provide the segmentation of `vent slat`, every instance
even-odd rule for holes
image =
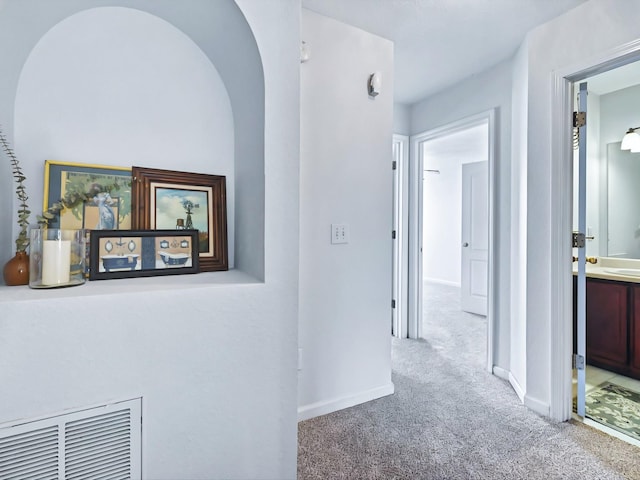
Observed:
[[[127,418],[127,422],[120,422],[106,425],[102,425],[98,428],[94,428],[88,429],[81,431],[71,432],[73,433],[67,432],[64,437],[68,440],[73,440],[79,438],[85,438],[88,436],[104,435],[106,433],[113,431],[122,430],[126,430],[130,428],[130,422]]]
[[[96,477],[91,480],[131,480],[131,475],[130,468],[127,468],[120,471],[114,472],[109,473],[105,475]]]
[[[68,470],[78,466],[80,467],[88,464],[95,463],[101,459],[108,458],[118,458],[127,457],[130,453],[130,445],[126,444],[113,448],[106,448],[100,451],[96,451],[91,454],[80,457],[75,457],[72,459],[67,458],[65,464]]]
[[[100,476],[119,474],[130,470],[130,464],[127,459],[117,463],[112,463],[105,465],[97,465],[92,468],[74,471],[67,470],[65,476],[65,480],[93,479]]]
[[[94,425],[103,423],[107,423],[109,424],[113,423],[119,419],[124,418],[128,419],[130,415],[130,412],[127,408],[126,410],[122,410],[89,418],[77,420],[69,422],[65,425],[65,431],[73,431],[84,428],[87,425]]]
[[[111,438],[118,438],[124,436],[122,435],[129,436],[129,428],[126,429],[115,429],[112,431],[107,431],[100,434],[93,435],[89,435],[82,437],[71,439],[67,438],[65,443],[68,451],[72,451],[76,448],[81,448],[85,445],[98,442],[102,442]]]
[[[74,455],[76,451],[82,450],[86,447],[93,447],[108,444],[115,441],[119,441],[123,439],[129,438],[129,432],[124,432],[117,434],[110,437],[102,438],[88,439],[81,443],[77,442],[73,446],[66,449],[68,455]]]
[[[32,444],[35,445],[53,441],[57,442],[58,432],[57,433],[58,427],[56,426],[52,428],[28,433],[37,433],[36,435],[20,434],[10,436],[0,440],[0,452],[4,452],[16,449],[24,448],[24,446]]]
[[[52,449],[57,451],[57,437],[54,437],[52,441],[36,445],[31,445],[20,447],[14,447],[0,453],[0,465],[6,461],[11,461],[15,459],[37,453],[38,452],[45,452]]]
[[[99,455],[86,459],[85,461],[72,464],[65,464],[67,471],[80,471],[84,469],[91,468],[96,465],[106,465],[115,462],[129,461],[129,449],[122,449],[122,450],[112,455]]]
[[[35,476],[40,479],[40,475],[48,475],[54,472],[57,476],[58,464],[58,460],[56,457],[55,459],[34,465],[20,465],[0,471],[0,476],[3,480],[23,478],[26,475]]]
[[[55,470],[57,471],[46,474],[40,474],[32,476],[23,477],[21,480],[58,480],[58,474],[57,469]],[[47,475],[45,476],[42,475]]]
[[[73,453],[67,452],[66,459],[67,457],[66,463],[69,464],[90,456],[103,452],[123,448],[130,448],[130,441],[129,437],[123,437],[117,441],[113,441],[103,445],[93,445],[83,449],[79,449]]]
[[[24,464],[22,465],[32,464],[52,458],[57,458],[58,452],[58,446],[52,446],[45,450],[41,450],[34,452],[27,452],[24,454],[17,454],[13,457],[9,458],[5,461],[0,461],[0,473],[13,465]]]
[[[119,427],[123,428],[130,424],[130,420],[128,417],[112,422],[102,422],[98,424],[87,424],[82,427],[84,428],[77,428],[73,430],[66,429],[66,436],[69,437],[81,436],[89,434],[93,432],[98,432],[107,429],[112,429],[115,427]]]

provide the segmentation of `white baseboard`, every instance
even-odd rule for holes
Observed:
[[[524,404],[526,407],[543,416],[548,418],[550,415],[550,406],[548,403],[540,401],[540,400],[532,397],[528,395],[525,395]]]
[[[524,390],[520,385],[513,375],[512,375],[510,371],[508,375],[508,380],[514,389],[519,398],[522,403],[524,403],[525,394]]]
[[[510,372],[498,366],[493,365],[492,369],[492,373],[499,378],[502,379],[506,381],[510,381]]]
[[[391,383],[372,389],[347,396],[298,407],[298,421],[302,421],[360,404],[386,396],[394,393],[394,385]]]
[[[527,394],[512,374],[508,372],[508,380],[523,404],[531,410],[539,414],[548,418],[550,415],[550,406],[549,404]],[[494,372],[495,374],[495,369],[500,367],[494,367]]]

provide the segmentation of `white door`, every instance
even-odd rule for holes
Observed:
[[[461,278],[461,306],[464,311],[487,316],[488,254],[488,161],[462,164],[462,230],[461,261],[462,265]]]
[[[585,368],[586,350],[586,254],[584,238],[576,240],[578,261],[576,317],[576,355],[574,363],[577,375],[577,386],[576,413],[581,417],[585,417],[586,372]],[[587,196],[586,192],[587,164],[587,132],[586,123],[579,125],[578,144],[578,235],[583,237],[586,230],[586,212]],[[579,84],[578,103],[579,112],[587,113],[587,82]]]
[[[391,332],[393,336],[404,338],[408,337],[408,320],[405,312],[406,298],[406,286],[402,276],[407,272],[402,266],[406,264],[405,259],[406,252],[404,246],[405,240],[404,235],[406,210],[405,206],[404,179],[405,166],[408,155],[408,137],[394,134],[393,139],[393,218],[392,237],[393,241],[392,262],[393,273],[392,286],[392,307]]]

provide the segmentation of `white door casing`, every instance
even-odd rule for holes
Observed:
[[[495,264],[496,218],[497,203],[495,197],[497,193],[495,187],[497,181],[496,166],[496,111],[493,109],[410,137],[409,187],[408,252],[408,330],[409,338],[422,338],[422,241],[423,171],[422,144],[430,140],[486,122],[489,126],[488,179],[489,190],[488,207],[488,245],[487,346],[487,370],[493,374],[494,358],[494,338],[496,334],[495,319],[495,297],[494,281],[497,268]]]
[[[488,251],[488,161],[482,161],[462,165],[462,204],[461,287],[461,306],[464,311],[486,316],[487,312]]]
[[[552,162],[551,179],[551,255],[550,262],[552,266],[550,290],[557,293],[551,297],[551,308],[550,417],[557,421],[565,421],[571,418],[573,394],[571,357],[573,353],[573,337],[572,248],[567,239],[572,229],[572,218],[573,194],[572,183],[573,163],[572,134],[573,128],[570,121],[573,109],[572,85],[591,76],[640,60],[640,40],[634,40],[564,69],[552,72],[553,85],[551,129],[551,156],[556,160]]]

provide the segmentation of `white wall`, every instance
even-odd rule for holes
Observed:
[[[300,3],[296,0],[268,3],[261,0],[207,1],[195,0],[177,9],[173,1],[23,0],[0,3],[0,52],[5,60],[0,78],[0,103],[11,126],[19,73],[30,51],[51,27],[73,14],[93,6],[128,6],[159,16],[184,32],[212,61],[225,84],[226,92],[217,89],[215,95],[228,95],[233,109],[236,193],[236,266],[241,257],[246,269],[195,275],[91,282],[75,288],[38,291],[23,287],[0,286],[0,384],[4,385],[0,423],[136,396],[143,396],[143,470],[146,478],[163,479],[187,478],[196,479],[296,478],[297,447],[297,326],[298,238],[298,232],[299,60]],[[86,152],[97,151],[106,158],[113,146],[105,136],[81,147]],[[0,212],[11,211],[12,191],[0,193]],[[160,32],[159,43],[175,47],[180,41]],[[10,257],[12,245],[3,236],[0,251]],[[71,133],[64,133],[67,146],[78,151]],[[256,257],[249,258],[238,251],[253,246]],[[123,119],[136,113],[122,104]],[[175,125],[177,139],[188,135]],[[136,145],[136,129],[128,140]],[[36,187],[42,178],[28,178]],[[250,79],[239,74],[251,70]],[[3,177],[9,171],[2,162]],[[175,166],[189,167],[183,160]],[[68,158],[62,148],[55,151]],[[78,134],[77,143],[87,139]],[[123,36],[139,33],[124,31]]]
[[[498,267],[495,280],[497,293],[496,300],[496,317],[497,333],[495,337],[493,364],[505,370],[509,370],[510,316],[509,304],[510,286],[510,228],[511,220],[509,212],[510,197],[511,117],[511,61],[506,61],[482,73],[461,82],[411,107],[411,134],[415,135],[496,108],[496,152],[495,165],[497,173],[496,185],[497,203],[499,214],[495,220],[496,236],[495,253],[497,257]]]
[[[526,283],[526,297],[523,304],[527,315],[514,317],[514,321],[526,327],[526,348],[519,355],[526,355],[526,394],[529,406],[544,414],[548,414],[551,398],[551,379],[562,372],[551,372],[550,353],[551,348],[550,327],[557,322],[570,322],[571,318],[554,318],[551,312],[558,312],[555,303],[560,293],[551,289],[557,284],[552,276],[553,269],[550,262],[539,260],[552,258],[552,238],[556,238],[557,226],[551,222],[552,212],[559,208],[570,210],[570,205],[553,204],[552,199],[563,198],[558,189],[561,183],[553,175],[551,152],[552,133],[551,124],[552,73],[583,65],[596,64],[603,55],[640,37],[640,12],[629,8],[627,0],[591,0],[529,33],[526,44],[526,97],[514,98],[514,108],[527,110],[526,123],[521,127],[527,138],[524,155],[514,160],[527,174],[527,204],[519,206],[519,215],[526,218],[527,230],[512,233],[517,237],[516,242],[525,240],[527,264],[523,277],[513,278],[516,289]],[[568,297],[571,292],[562,292]]]
[[[393,120],[393,133],[401,135],[407,135],[407,136],[411,134],[411,128],[410,124],[411,120],[410,114],[411,110],[409,105],[404,104],[400,103],[394,103]]]
[[[392,133],[393,107],[393,44],[389,41],[304,9],[302,15],[302,39],[311,47],[311,59],[301,66],[300,284],[300,327],[301,369],[299,377],[299,394],[300,418],[308,418],[392,393],[390,355],[391,323]],[[349,224],[350,243],[334,245],[330,244],[330,226],[333,222]],[[383,90],[375,99],[368,96],[367,79],[375,70],[382,73]]]

